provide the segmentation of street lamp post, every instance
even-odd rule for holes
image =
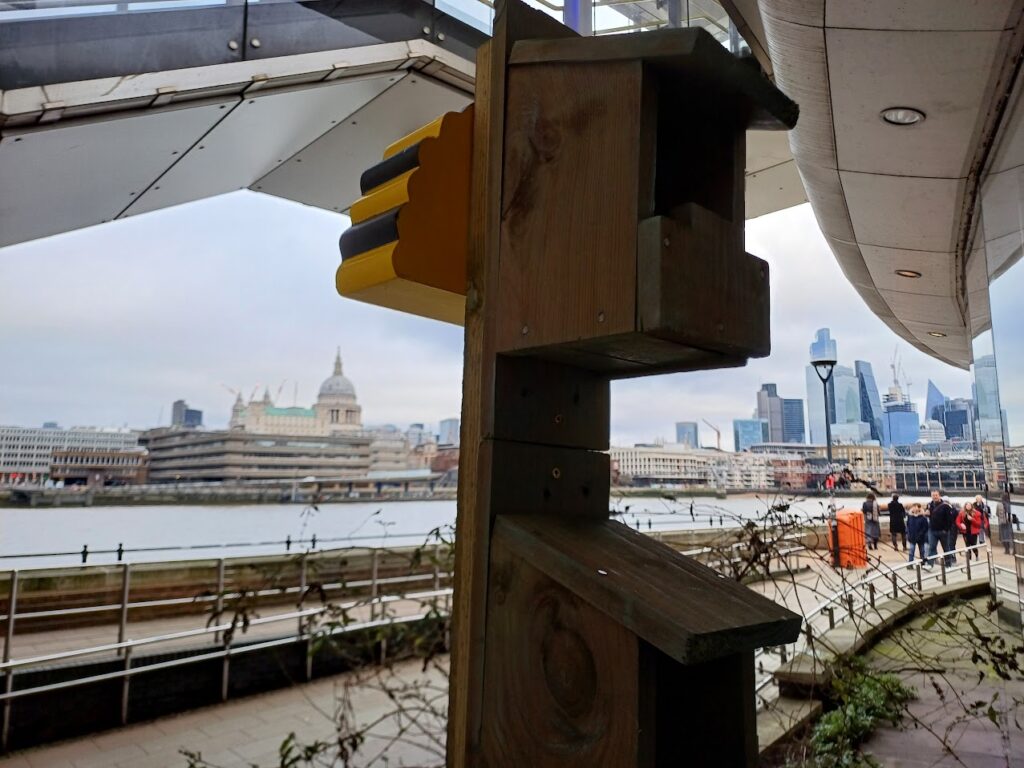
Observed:
[[[826,449],[828,476],[833,474],[833,460],[831,430],[829,414],[829,406],[827,385],[833,374],[837,360],[827,357],[822,357],[811,361],[813,367],[823,386],[824,414],[826,433]],[[834,483],[831,487],[826,481],[829,497],[829,521],[833,566],[839,567],[839,551],[838,532],[834,494]]]

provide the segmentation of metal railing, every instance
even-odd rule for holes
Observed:
[[[1024,598],[1017,583],[1017,576],[1014,571],[995,564],[988,543],[954,549],[929,559],[930,566],[926,571],[922,562],[911,564],[904,562],[898,565],[878,564],[873,567],[874,572],[854,582],[843,581],[841,588],[830,594],[804,615],[803,635],[796,641],[786,645],[759,649],[755,654],[758,675],[767,675],[756,682],[755,691],[759,698],[759,707],[767,703],[761,693],[774,682],[772,660],[776,666],[786,663],[798,653],[810,647],[816,637],[859,615],[865,610],[875,610],[878,599],[898,599],[901,595],[918,599],[927,588],[947,585],[953,575],[963,573],[969,582],[984,576],[994,596],[1000,592],[1013,595],[1024,608]],[[996,578],[999,571],[1013,574],[1014,588],[998,587]],[[979,558],[971,558],[970,553],[985,552],[984,567]],[[946,555],[958,557],[952,566],[946,565]],[[906,574],[909,569],[914,577],[907,581]],[[819,628],[814,622],[828,625]]]
[[[427,618],[432,613],[421,611],[425,604],[443,599],[443,607],[434,606],[433,615],[448,615],[452,588],[441,587],[441,581],[451,578],[451,572],[441,569],[436,557],[431,571],[400,576],[378,577],[378,550],[372,550],[370,578],[319,584],[323,591],[369,588],[369,597],[327,605],[291,610],[246,620],[249,628],[296,621],[297,632],[236,647],[226,640],[234,625],[229,621],[218,621],[201,627],[157,634],[135,639],[127,638],[129,612],[134,609],[204,603],[214,604],[213,616],[220,619],[226,600],[243,596],[240,591],[226,591],[224,558],[217,560],[217,592],[210,594],[130,602],[131,563],[122,563],[121,600],[117,603],[58,609],[20,612],[17,608],[22,571],[9,571],[7,613],[0,616],[5,625],[5,640],[0,672],[4,676],[0,746],[6,750],[10,738],[11,706],[14,700],[53,691],[64,690],[107,680],[123,679],[120,718],[122,724],[127,723],[131,678],[144,673],[216,659],[223,659],[221,697],[225,701],[230,688],[230,657],[307,640],[306,679],[312,676],[311,642],[314,634],[328,637],[396,623],[414,622]],[[18,620],[115,612],[119,613],[116,642],[12,659],[12,646]],[[114,652],[123,661],[122,669],[14,691],[15,670]],[[136,666],[131,664],[136,650],[194,638],[211,638],[220,648],[175,659]],[[369,612],[369,620],[328,627],[317,633],[311,631],[313,620],[338,610],[345,611],[364,606]],[[283,598],[298,595],[301,601],[307,590],[307,555],[302,555],[297,585],[252,590],[249,596]],[[399,616],[386,616],[386,606],[404,601],[419,603],[420,612]],[[429,590],[382,592],[382,588],[419,584],[429,582]]]

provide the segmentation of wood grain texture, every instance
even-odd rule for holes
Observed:
[[[498,351],[526,349],[631,331],[635,320],[635,262],[642,72],[641,63],[625,61],[604,65],[576,64],[511,67],[509,71],[501,230],[501,262],[502,310],[498,321]]]
[[[653,217],[641,222],[638,231],[638,330],[679,345],[742,358],[767,356],[770,352],[770,314],[769,271],[767,263],[742,251],[742,231],[734,224],[695,204],[686,204],[675,209],[670,216]]]
[[[571,518],[607,519],[609,511],[609,492],[610,462],[608,453],[587,450],[507,441],[493,441],[494,460],[492,482],[492,511],[495,515],[514,514],[532,514]]]
[[[550,576],[675,660],[686,665],[797,639],[801,624],[800,616],[667,547],[615,521],[575,523],[562,519],[533,515],[502,516],[495,522],[511,549]]]
[[[507,544],[498,526],[492,544],[483,734],[484,764],[490,768],[517,766],[544,768],[615,766],[637,766],[638,714],[638,640],[632,633],[529,564]]]
[[[553,19],[518,2],[497,1],[492,39],[478,49],[473,138],[473,156],[468,250],[462,420],[453,609],[452,654],[447,749],[447,766],[459,768],[477,764],[481,719],[486,616],[492,458],[491,439],[494,424],[495,326],[498,307],[498,271],[506,65],[514,41],[521,38],[562,36],[576,34]]]
[[[609,446],[610,414],[610,386],[607,378],[588,371],[524,356],[499,356],[497,361],[494,435],[496,439],[560,446],[606,450]]]

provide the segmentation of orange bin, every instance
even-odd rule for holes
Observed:
[[[856,510],[842,509],[837,512],[838,538],[838,563],[841,568],[867,568],[867,555],[863,512]]]

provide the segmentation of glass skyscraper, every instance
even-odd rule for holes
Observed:
[[[861,421],[866,422],[869,427],[870,439],[884,443],[883,412],[878,389],[871,364],[864,361],[855,361],[855,370],[858,381],[860,400],[860,415]]]
[[[695,448],[699,447],[698,424],[695,422],[676,422],[676,443]]]
[[[807,395],[808,425],[811,443],[822,445],[826,443],[826,399],[827,401],[827,417],[830,423],[836,423],[835,385],[834,378],[829,380],[827,387],[827,396],[823,398],[821,382],[813,366],[808,365],[805,372]],[[819,359],[837,359],[837,342],[831,338],[829,328],[817,330],[809,351],[810,360]]]
[[[747,450],[753,445],[769,442],[768,420],[762,419],[733,420],[734,444],[734,450],[738,452]]]
[[[782,402],[783,416],[783,426],[782,443],[804,443],[806,434],[804,418],[804,403],[802,399],[794,398],[783,398]]]

